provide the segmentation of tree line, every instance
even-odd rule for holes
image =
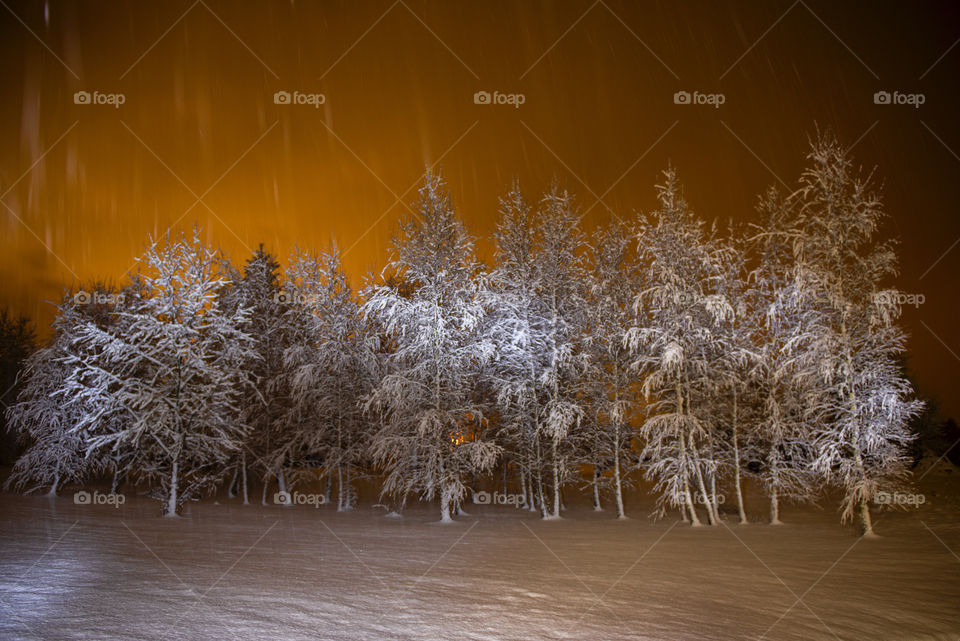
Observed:
[[[295,249],[285,270],[261,245],[240,270],[221,252],[201,242],[199,231],[152,240],[123,288],[98,283],[59,300],[51,340],[26,360],[17,401],[7,411],[8,424],[29,443],[7,482],[18,489],[49,488],[102,475],[155,488],[167,514],[175,515],[183,502],[225,485],[249,503],[250,478],[258,480],[264,504],[273,482],[281,492],[318,477],[340,511],[356,506],[358,480],[376,475],[382,494],[399,511],[409,498],[438,501],[442,520],[452,520],[479,480],[510,483],[543,518],[560,518],[565,487],[590,489],[596,507],[608,499],[622,519],[632,471],[639,470],[652,482],[659,516],[675,509],[691,525],[718,523],[723,496],[733,496],[740,521],[747,522],[742,486],[748,477],[765,489],[771,523],[778,523],[781,501],[813,501],[828,487],[842,490],[841,518],[872,534],[870,503],[878,492],[894,490],[906,481],[911,419],[923,409],[901,367],[906,337],[898,324],[900,295],[889,283],[898,271],[894,243],[878,238],[884,211],[877,189],[833,137],[824,134],[812,142],[806,169],[790,194],[771,188],[758,199],[753,223],[717,229],[691,211],[674,168],[664,170],[654,212],[611,221],[589,236],[571,194],[555,184],[534,201],[515,182],[500,199],[493,266],[482,264],[441,176],[427,170],[412,215],[401,222],[383,272],[354,293],[335,247],[322,252]]]

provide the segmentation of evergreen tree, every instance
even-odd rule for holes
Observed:
[[[485,439],[483,409],[474,396],[478,369],[493,356],[491,346],[481,340],[480,330],[483,319],[482,277],[475,258],[473,241],[457,218],[442,178],[427,170],[416,207],[417,216],[403,222],[400,237],[396,238],[388,269],[411,287],[407,296],[397,286],[381,285],[374,289],[364,307],[365,314],[382,325],[393,344],[387,371],[367,402],[367,408],[381,414],[384,426],[374,437],[371,448],[374,461],[387,471],[382,494],[418,493],[427,501],[439,496],[442,521],[451,521],[467,491],[464,481],[469,474],[491,470],[502,448]]]

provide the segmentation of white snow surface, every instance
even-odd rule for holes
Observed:
[[[0,494],[0,638],[7,639],[372,640],[402,639],[527,640],[553,639],[642,640],[760,639],[781,640],[960,640],[960,526],[955,478],[928,478],[925,504],[907,511],[875,512],[876,539],[859,539],[851,528],[840,526],[834,509],[783,507],[784,526],[738,525],[729,505],[724,525],[696,528],[677,522],[674,515],[656,523],[646,518],[650,505],[627,505],[634,517],[623,522],[611,518],[611,510],[595,514],[586,503],[571,505],[560,520],[542,521],[532,513],[505,506],[474,505],[454,524],[437,524],[437,505],[413,505],[398,519],[364,503],[354,512],[338,513],[331,507],[264,507],[223,500],[191,502],[180,519],[161,518],[158,502],[129,494],[123,507],[74,505],[72,490],[59,498]],[[753,512],[764,505],[751,497]]]

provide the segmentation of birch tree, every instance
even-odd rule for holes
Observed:
[[[584,256],[586,243],[572,196],[555,184],[542,197],[537,211],[534,250],[537,288],[535,292],[543,308],[547,331],[546,342],[549,355],[547,365],[540,377],[546,392],[546,400],[537,429],[548,441],[552,492],[552,505],[545,518],[560,518],[562,487],[571,471],[570,463],[577,450],[577,440],[583,436],[580,428],[585,416],[585,410],[580,391],[580,380],[585,368],[585,359],[580,340],[585,321],[585,293],[586,273]]]
[[[753,355],[749,374],[757,406],[750,435],[757,450],[759,471],[757,475],[769,499],[769,522],[774,525],[780,524],[780,502],[785,498],[803,501],[811,500],[815,487],[815,479],[811,468],[813,431],[810,419],[804,411],[805,388],[815,381],[811,376],[803,376],[803,365],[812,363],[805,355],[814,340],[816,312],[808,293],[801,291],[793,248],[801,233],[797,227],[796,212],[791,199],[785,199],[774,189],[769,189],[761,199],[758,206],[761,222],[754,227],[750,242],[756,265],[750,274],[747,298],[752,311],[748,317]]]
[[[642,391],[649,404],[650,414],[639,431],[646,442],[641,457],[650,461],[645,473],[656,481],[661,515],[667,505],[681,508],[695,526],[701,524],[694,505],[694,492],[698,492],[712,524],[718,513],[706,485],[705,477],[716,474],[716,461],[706,456],[705,446],[711,435],[695,410],[697,399],[702,399],[718,340],[717,327],[731,317],[732,308],[724,296],[714,291],[720,272],[719,249],[703,223],[689,210],[674,169],[664,171],[664,183],[657,187],[660,206],[650,217],[641,220],[637,237],[640,269],[646,271],[644,288],[634,297],[635,325],[628,330],[625,343],[635,354],[633,368],[643,378]]]
[[[810,381],[804,407],[816,426],[814,468],[844,489],[841,520],[857,520],[864,535],[873,535],[869,503],[886,485],[898,483],[905,473],[906,449],[913,437],[907,423],[922,409],[898,363],[904,350],[905,334],[896,322],[900,312],[897,291],[884,285],[898,273],[894,244],[875,239],[884,214],[882,202],[869,177],[859,174],[845,149],[830,135],[821,135],[812,145],[809,167],[803,172],[796,197],[801,233],[796,244],[799,286],[810,295],[805,302],[818,313],[811,343],[804,351],[804,376]]]
[[[602,468],[609,468],[611,472],[610,482],[618,519],[626,518],[623,499],[625,471],[631,467],[631,423],[638,410],[636,377],[630,366],[634,359],[624,342],[632,320],[632,304],[639,282],[630,246],[633,233],[623,221],[615,220],[597,232],[595,244],[593,269],[590,278],[588,331],[585,341],[590,359],[587,375],[587,388],[592,407],[592,424],[596,432],[590,457],[595,468],[593,481],[595,508],[599,503],[598,495]]]
[[[496,407],[500,416],[498,438],[519,467],[521,488],[528,509],[540,511],[543,517],[547,512],[543,478],[545,467],[539,426],[543,417],[548,391],[541,378],[549,365],[550,351],[548,343],[549,329],[544,306],[538,294],[538,273],[535,254],[534,211],[515,181],[510,191],[500,199],[500,217],[495,235],[496,268],[490,276],[488,311],[485,333],[495,348],[496,360],[490,370],[491,386],[496,392]]]
[[[362,401],[371,392],[377,379],[378,340],[365,321],[342,266],[340,251],[333,247],[329,253],[317,254],[297,251],[289,268],[289,282],[298,297],[294,311],[300,338],[287,348],[283,358],[290,378],[291,400],[290,411],[316,419],[314,428],[301,436],[299,448],[315,462],[320,464],[329,482],[337,482],[337,511],[350,510],[356,503],[355,481],[364,475],[363,467],[370,437],[369,420],[363,416]]]

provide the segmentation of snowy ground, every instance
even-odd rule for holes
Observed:
[[[581,505],[572,506],[563,520],[547,522],[510,507],[470,506],[471,515],[454,525],[433,524],[437,510],[417,506],[398,520],[367,504],[350,514],[337,514],[332,508],[241,506],[232,501],[191,503],[182,519],[158,518],[159,503],[144,497],[130,497],[122,508],[74,505],[71,490],[58,499],[0,494],[0,639],[276,639],[411,639],[438,640],[593,639],[671,640],[960,639],[960,503],[947,478],[930,479],[922,488],[928,500],[917,510],[879,515],[877,540],[858,539],[850,528],[839,526],[834,509],[785,508],[785,526],[737,525],[731,515],[726,526],[695,529],[669,519],[655,523],[645,517],[650,505],[633,505],[635,518],[621,523]]]

